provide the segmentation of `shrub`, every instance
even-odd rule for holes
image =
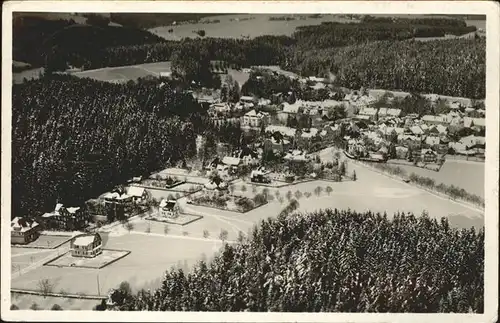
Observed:
[[[15,310],[19,310],[19,307],[17,305],[13,304],[10,306],[10,310],[13,310],[11,311]]]
[[[54,304],[51,308],[51,310],[56,311],[61,311],[63,310],[61,306],[57,304]]]
[[[31,310],[35,310],[35,311],[40,309],[39,305],[38,304],[34,302],[30,307]]]
[[[204,238],[208,238],[210,235],[209,231],[205,229],[203,232],[203,236]]]

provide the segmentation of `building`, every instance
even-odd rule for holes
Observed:
[[[114,204],[127,205],[131,203],[132,201],[132,196],[129,195],[124,193],[120,194],[119,192],[110,192],[105,194],[101,197],[105,200],[105,204]]]
[[[262,126],[268,125],[270,117],[268,112],[257,112],[254,110],[250,110],[252,111],[247,112],[243,117],[241,125],[243,127],[251,127],[258,128]]]
[[[265,128],[265,132],[272,133],[279,132],[284,137],[292,138],[295,137],[296,131],[296,130],[297,129],[284,126],[274,125],[270,125]]]
[[[175,218],[179,215],[180,211],[180,208],[177,201],[175,200],[168,200],[162,199],[159,205],[159,212],[160,216],[168,218]]]
[[[256,104],[256,101],[254,97],[250,96],[241,96],[239,101],[244,104],[252,104],[252,105]]]
[[[58,230],[69,231],[73,231],[85,228],[87,225],[90,218],[87,212],[85,212],[79,207],[71,207],[65,208],[62,203],[58,203],[55,207],[54,211],[42,215],[45,227]]]
[[[431,125],[436,125],[440,124],[447,123],[443,116],[426,115],[421,118],[421,120],[424,122]]]
[[[37,239],[39,235],[39,231],[40,227],[38,223],[32,220],[25,218],[19,217],[15,217],[11,222],[11,244],[27,244]]]
[[[132,186],[130,186],[127,191],[127,193],[130,197],[131,196],[133,202],[139,203],[145,201],[147,198],[147,192],[144,187]]]
[[[427,136],[425,140],[425,143],[430,146],[435,146],[440,144],[440,138],[436,136]]]
[[[81,234],[74,237],[73,238],[70,243],[70,249],[72,257],[79,257],[92,258],[102,253],[102,239],[99,233],[92,234]]]
[[[374,108],[366,107],[362,107],[359,112],[359,116],[366,116],[369,118],[363,117],[366,119],[372,121],[376,121],[378,109]]]
[[[421,161],[422,161],[426,163],[432,163],[437,161],[437,153],[434,151],[430,149],[422,149],[421,152],[421,156],[420,154]]]

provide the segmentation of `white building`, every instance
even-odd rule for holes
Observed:
[[[264,124],[266,126],[269,122],[269,113],[265,112],[257,112],[254,110],[250,110],[252,111],[247,112],[243,117],[241,125],[243,127],[259,127]]]

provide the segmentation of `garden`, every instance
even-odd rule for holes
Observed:
[[[268,203],[270,196],[264,193],[257,193],[252,197],[237,195],[222,191],[214,191],[212,192],[203,192],[203,193],[192,197],[190,203],[196,205],[214,208],[236,212],[245,213]],[[233,192],[234,192],[234,189],[229,189]]]
[[[180,177],[167,175],[166,177],[161,176],[160,174],[156,174],[156,175],[142,181],[140,185],[145,186],[159,188],[166,188],[168,189],[173,188],[181,184],[186,183],[186,178],[182,179],[178,178]]]

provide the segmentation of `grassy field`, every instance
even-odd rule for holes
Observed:
[[[174,26],[166,26],[149,29],[152,33],[169,40],[179,40],[185,38],[196,38],[200,37],[194,32],[198,30],[206,30],[206,37],[229,38],[253,38],[265,35],[285,35],[290,36],[299,26],[312,25],[317,25],[322,22],[329,21],[346,22],[351,20],[344,19],[333,15],[325,15],[320,18],[308,18],[302,19],[298,16],[295,16],[295,20],[288,20],[272,21],[268,18],[284,16],[281,14],[251,14],[239,14],[235,15],[211,16],[210,20],[218,19],[221,23],[203,24],[205,23],[185,24]],[[172,29],[171,34],[167,31]]]
[[[210,256],[217,250],[221,243],[179,237],[159,236],[125,233],[124,235],[111,237],[106,244],[106,248],[132,251],[129,255],[112,264],[101,269],[69,268],[61,268],[50,266],[43,266],[12,280],[12,288],[32,290],[37,290],[37,284],[40,279],[48,279],[55,284],[54,292],[65,291],[69,293],[83,293],[91,295],[99,295],[98,278],[100,285],[100,294],[106,294],[109,289],[117,287],[123,281],[128,281],[134,290],[141,287],[153,287],[159,285],[163,272],[173,266],[183,266],[187,268],[200,259],[203,253]]]
[[[464,189],[471,193],[484,197],[484,187],[485,183],[484,179],[485,173],[485,164],[480,162],[465,161],[457,160],[447,160],[439,172],[437,172],[421,168],[411,166],[399,165],[398,166],[404,169],[409,173],[416,173],[417,175],[429,177],[435,179],[436,183],[443,183],[449,185],[454,185]]]

